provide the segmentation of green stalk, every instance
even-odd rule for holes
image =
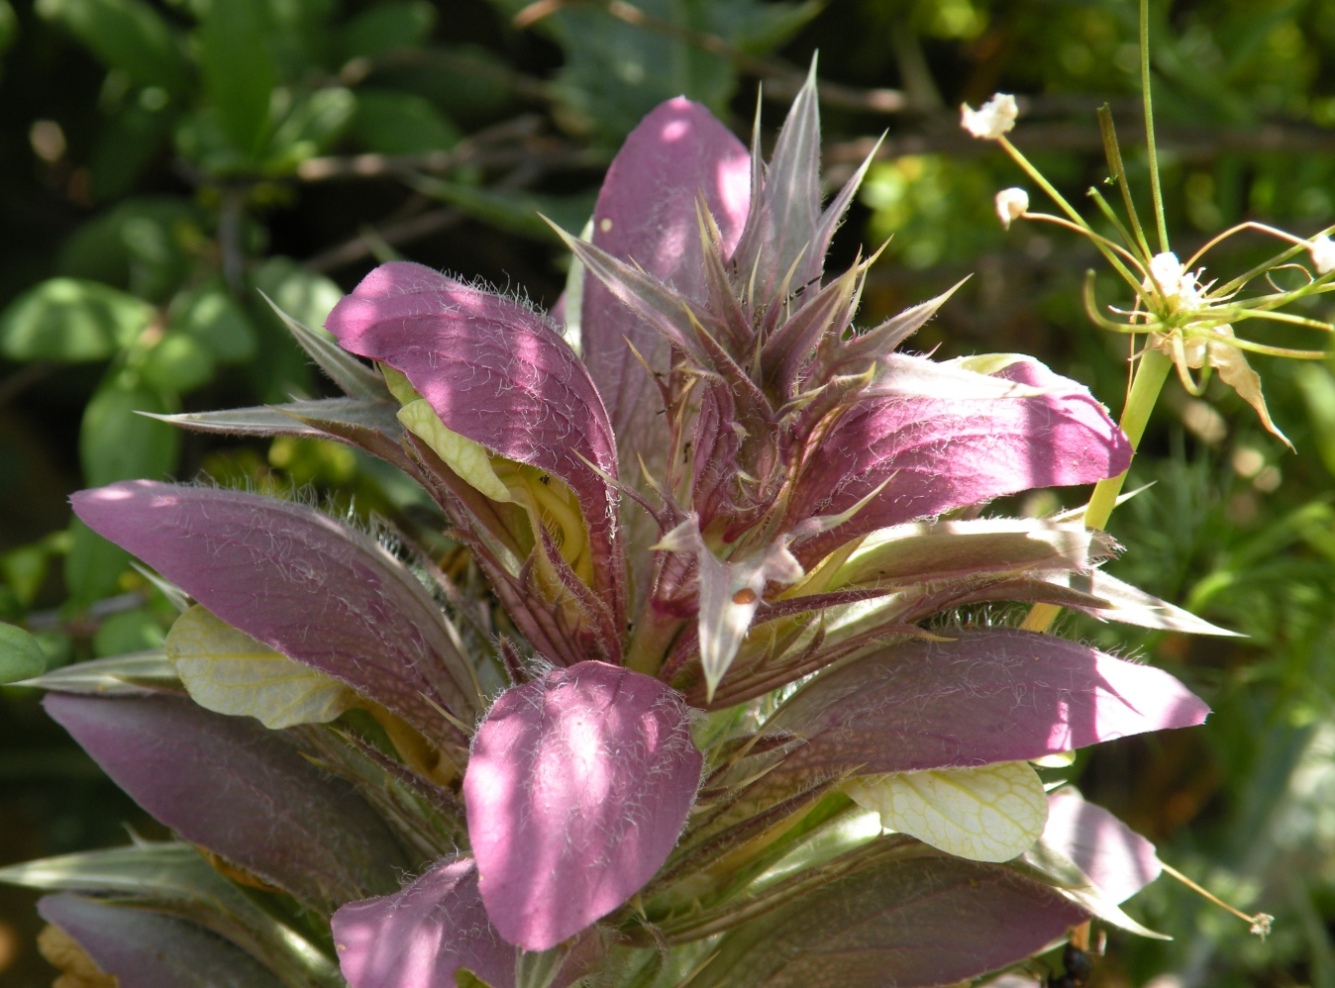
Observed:
[[[1130,442],[1133,452],[1138,449],[1148,421],[1172,366],[1172,360],[1160,351],[1147,349],[1141,357],[1119,424]],[[1101,530],[1106,526],[1127,477],[1127,470],[1118,476],[1100,481],[1096,486],[1083,518],[1088,528]]]
[[[1149,42],[1149,0],[1140,0],[1140,62],[1144,109],[1147,151],[1152,197],[1161,253],[1170,251],[1160,180],[1154,131],[1150,77]]]
[[[1147,349],[1140,358],[1119,424],[1126,435],[1134,452],[1138,447],[1173,363],[1171,359],[1160,351]],[[1085,510],[1084,520],[1088,529],[1101,530],[1106,526],[1129,473],[1129,469],[1116,476],[1099,481]],[[1058,605],[1039,603],[1032,606],[1021,627],[1025,630],[1047,632],[1061,610]]]

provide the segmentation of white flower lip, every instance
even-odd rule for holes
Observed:
[[[1018,115],[1018,107],[1014,95],[999,93],[990,98],[981,108],[975,110],[967,104],[961,104],[961,126],[973,136],[980,139],[995,140],[1012,130]]]
[[[1025,215],[1028,211],[1030,199],[1027,192],[1023,188],[1013,187],[1002,190],[996,194],[995,205],[997,213],[1004,228],[1008,229],[1012,221]]]

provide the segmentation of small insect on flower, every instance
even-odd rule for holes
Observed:
[[[1044,988],[1083,988],[1088,984],[1093,972],[1093,964],[1089,954],[1072,942],[1068,942],[1064,948],[1062,961],[1064,970],[1062,975],[1049,975],[1045,980]]]

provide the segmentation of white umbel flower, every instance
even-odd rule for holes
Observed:
[[[1012,221],[1025,215],[1029,206],[1029,195],[1023,188],[1013,187],[1002,190],[996,194],[995,203],[997,213],[1004,228],[1008,229]]]
[[[961,104],[961,126],[975,138],[994,140],[1013,129],[1018,115],[1018,108],[1014,96],[1009,94],[996,94],[976,111],[967,104]]]

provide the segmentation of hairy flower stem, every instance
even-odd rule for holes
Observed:
[[[1140,356],[1119,424],[1135,451],[1137,449],[1172,365],[1172,360],[1160,351],[1147,349]],[[1118,475],[1101,481],[1096,485],[1085,511],[1084,520],[1088,529],[1103,530],[1115,506],[1130,468]],[[1024,630],[1047,632],[1062,608],[1045,603],[1033,605],[1021,626]]]

